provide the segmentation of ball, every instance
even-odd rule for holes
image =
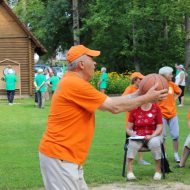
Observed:
[[[140,83],[139,88],[140,94],[143,95],[147,93],[149,89],[153,87],[157,82],[158,84],[158,85],[155,90],[156,90],[168,89],[168,82],[164,77],[159,74],[153,73],[154,74],[149,74],[144,77]]]

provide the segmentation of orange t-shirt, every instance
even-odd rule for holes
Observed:
[[[58,84],[57,88],[53,96],[47,123],[47,127],[40,144],[39,149],[40,152],[50,157],[75,163],[79,165],[83,164],[87,156],[88,151],[93,137],[95,126],[95,112],[98,107],[106,100],[107,96],[97,90],[88,82],[82,79],[75,73],[68,71],[63,77]]]
[[[127,87],[122,95],[122,96],[131,94],[137,91],[138,89],[138,88],[131,84],[132,85],[130,85]],[[126,129],[128,127],[128,123],[129,113],[131,112],[126,112],[126,118],[125,116],[126,125]]]
[[[175,116],[176,116],[177,113],[176,108],[176,101],[174,96],[175,94],[179,95],[181,93],[181,89],[173,82],[169,81],[168,84],[169,88],[168,91],[168,95],[166,99],[160,102],[158,102],[158,104],[161,110],[162,116],[167,119],[169,119]]]

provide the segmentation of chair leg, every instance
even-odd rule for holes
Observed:
[[[165,163],[166,165],[165,160],[165,152],[163,143],[161,143],[161,150],[163,159],[162,160],[163,163],[161,163],[163,167],[162,166],[163,179],[165,179]]]
[[[125,172],[126,166],[126,162],[127,150],[125,150],[124,155],[123,167],[122,172],[122,176],[125,177]]]

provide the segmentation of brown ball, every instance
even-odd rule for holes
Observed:
[[[146,94],[149,89],[153,87],[157,82],[158,84],[158,85],[156,89],[157,90],[168,89],[168,82],[164,77],[159,74],[158,74],[152,73],[154,74],[149,74],[145,76],[141,82],[140,81],[139,90],[141,95]]]

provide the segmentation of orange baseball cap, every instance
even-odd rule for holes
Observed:
[[[100,51],[92,50],[88,48],[83,45],[75,45],[77,46],[72,46],[69,50],[67,54],[67,61],[70,63],[78,58],[83,55],[88,55],[93,57],[98,56],[99,56],[101,52]]]
[[[144,77],[144,75],[143,75],[139,72],[135,72],[131,74],[130,78],[132,79],[137,77],[141,79],[145,78]]]

